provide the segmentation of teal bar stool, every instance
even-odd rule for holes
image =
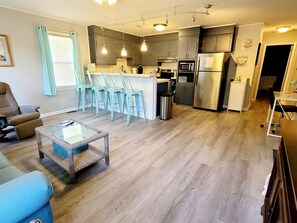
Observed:
[[[132,107],[134,112],[133,100],[133,96],[135,101],[136,106],[137,116],[140,117],[140,111],[142,110],[144,115],[145,121],[147,121],[146,114],[145,105],[144,100],[143,91],[138,89],[134,89],[130,81],[129,77],[126,76],[125,77],[123,72],[120,72],[120,76],[122,84],[124,91],[124,100],[123,107],[122,118],[123,118],[125,107],[126,105],[127,113],[127,127],[130,123],[130,122],[131,109]],[[143,106],[140,106],[140,99],[141,101],[141,105]]]
[[[111,120],[115,120],[114,119],[115,104],[118,104],[119,110],[121,114],[122,112],[122,100],[123,88],[116,87],[113,80],[112,76],[107,74],[106,72],[102,72],[102,73],[106,87],[107,96],[106,107],[106,114],[107,112],[108,106],[110,106],[111,116]],[[117,103],[115,103],[115,95],[117,99]]]
[[[82,102],[82,109],[84,113],[85,111],[86,104],[85,106],[86,100],[86,91],[90,92],[89,93],[89,97],[91,101],[92,99],[92,95],[93,89],[92,91],[93,85],[91,79],[89,79],[90,83],[88,84],[85,83],[85,79],[81,80],[78,76],[76,71],[74,71],[76,80],[76,86],[79,92],[78,105],[78,111],[79,109],[81,100]]]
[[[98,81],[96,77],[95,81],[96,83],[95,85],[93,84],[91,76],[89,71],[87,71],[87,73],[89,81],[93,87],[92,88],[91,107],[91,111],[92,111],[94,99],[95,99],[95,103],[96,111],[97,118],[99,115],[99,111],[100,103],[102,103],[105,111],[106,109],[106,88],[100,85],[99,81]],[[101,100],[99,100],[100,94],[101,96]],[[94,97],[95,94],[95,98]]]

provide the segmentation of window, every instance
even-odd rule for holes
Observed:
[[[71,40],[70,36],[61,34],[62,35],[53,34],[49,33],[49,39],[51,50],[54,69],[56,85],[57,87],[62,86],[76,85],[75,78],[74,73],[73,52],[72,40]]]

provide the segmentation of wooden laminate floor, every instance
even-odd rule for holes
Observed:
[[[273,162],[272,149],[278,147],[279,139],[266,137],[266,128],[260,128],[260,123],[265,120],[268,104],[261,100],[254,103],[248,112],[232,112],[223,111],[219,113],[199,110],[186,106],[174,105],[173,118],[167,121],[163,121],[158,119],[145,123],[143,119],[134,118],[128,128],[118,113],[113,123],[101,110],[101,116],[97,117],[88,110],[84,114],[80,111],[43,118],[45,125],[67,119],[76,119],[95,127],[100,128],[110,133],[110,164],[107,168],[103,160],[80,172],[76,184],[68,184],[68,174],[47,157],[39,161],[35,137],[18,142],[0,143],[0,151],[15,165],[25,172],[40,170],[48,176],[53,184],[55,193],[51,203],[56,223],[79,222],[97,222],[101,223],[122,222],[146,222],[150,223],[167,222],[192,222],[199,223],[218,222],[222,223],[239,222],[255,223],[263,221],[259,211],[264,200],[261,194],[266,177],[271,170]]]

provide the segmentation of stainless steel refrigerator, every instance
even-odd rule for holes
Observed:
[[[194,98],[193,107],[214,110],[219,110],[222,106],[226,82],[227,73],[229,60],[230,60],[230,55],[225,53],[204,53],[202,54],[198,54],[195,79],[195,83]]]

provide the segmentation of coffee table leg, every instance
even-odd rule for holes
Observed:
[[[104,147],[105,157],[105,161],[106,165],[109,165],[109,135],[107,134],[104,138]]]
[[[70,178],[70,182],[73,183],[76,181],[74,167],[73,155],[73,151],[71,150],[67,150],[68,157],[69,171]]]
[[[43,159],[44,157],[44,155],[41,151],[42,146],[41,135],[37,132],[36,131],[36,136],[38,148],[39,155],[40,159]]]

